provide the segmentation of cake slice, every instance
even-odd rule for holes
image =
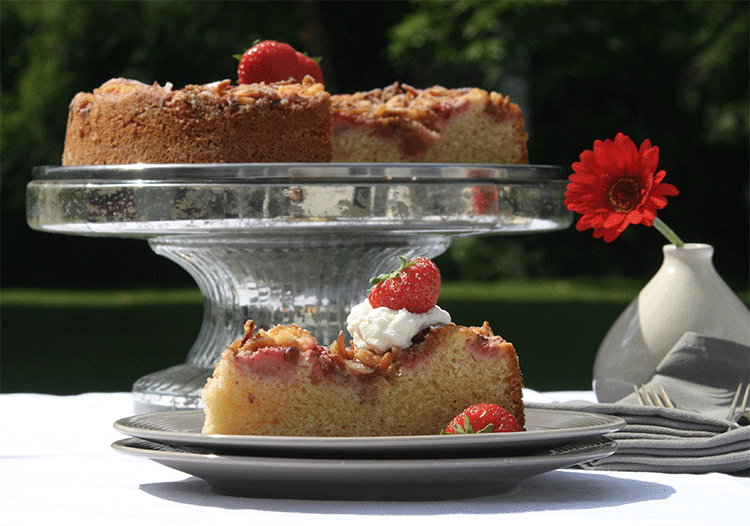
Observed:
[[[108,81],[91,93],[78,93],[70,104],[62,162],[63,166],[82,165],[153,163],[240,163],[263,162],[329,162],[331,158],[331,128],[330,95],[308,75],[301,83],[285,82],[234,85],[228,80],[202,85],[190,85],[177,91],[170,86],[148,85],[134,80],[118,78]]]
[[[431,325],[417,333],[406,348],[393,347],[381,354],[374,350],[344,345],[343,334],[329,346],[321,346],[306,330],[294,325],[256,331],[255,323],[248,321],[245,325],[245,336],[230,345],[224,352],[202,394],[206,406],[203,433],[296,436],[389,436],[438,434],[462,409],[479,402],[493,403],[507,409],[523,428],[525,422],[520,368],[513,344],[493,334],[487,322],[481,327],[462,327],[452,323]]]
[[[333,162],[414,162],[498,164],[528,164],[527,140],[522,113],[519,107],[500,94],[475,88],[449,89],[437,86],[422,90],[403,84],[395,83],[387,88],[352,94],[335,95],[330,98],[333,115]]]
[[[463,409],[478,403],[491,403],[507,410],[522,428],[525,422],[520,369],[514,346],[493,333],[486,321],[482,327],[463,327],[451,323],[449,313],[437,306],[441,283],[440,272],[433,262],[423,257],[401,258],[400,268],[371,280],[372,287],[366,299],[353,307],[347,318],[347,330],[352,337],[351,344],[345,345],[343,331],[331,345],[323,346],[307,331],[295,325],[256,330],[254,322],[249,320],[244,327],[245,335],[226,348],[202,394],[206,409],[203,433],[307,436],[390,436],[437,434]]]

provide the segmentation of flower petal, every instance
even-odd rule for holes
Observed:
[[[644,215],[640,209],[636,209],[629,212],[626,216],[625,221],[630,224],[641,224],[644,218]]]
[[[603,227],[610,228],[623,222],[625,215],[617,213],[612,213],[606,217],[603,223]]]
[[[622,173],[626,173],[633,174],[637,173],[639,164],[639,153],[635,144],[628,136],[620,133],[616,137],[615,142],[618,146],[621,159],[623,163],[622,169]]]

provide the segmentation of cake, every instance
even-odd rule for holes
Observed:
[[[202,85],[189,85],[181,89],[120,78],[109,80],[91,93],[78,93],[70,103],[62,162],[63,166],[155,163],[363,162],[419,162],[491,164],[528,164],[523,117],[520,108],[501,95],[476,88],[448,89],[438,86],[421,90],[397,83],[383,89],[331,96],[322,85],[307,75],[301,83],[291,81],[234,85],[228,80]]]
[[[394,347],[382,354],[367,349],[344,345],[343,334],[329,346],[321,346],[309,332],[295,325],[256,330],[255,323],[247,321],[244,337],[233,342],[224,352],[202,394],[206,414],[203,433],[296,436],[389,436],[438,434],[462,409],[479,402],[494,403],[508,410],[523,427],[525,421],[519,363],[513,345],[493,333],[487,323],[480,327],[463,327],[452,323],[431,325],[415,335],[406,348]]]
[[[352,94],[335,95],[330,98],[333,117],[333,161],[338,162],[394,162],[520,164],[528,164],[527,141],[522,113],[519,107],[500,94],[475,88],[449,89],[437,86],[422,90],[403,84],[395,83],[387,88]]]
[[[152,163],[243,163],[266,162],[331,162],[331,128],[330,95],[308,75],[301,83],[285,82],[234,85],[228,80],[202,85],[190,85],[178,90],[169,85],[149,85],[130,79],[112,79],[90,93],[78,93],[70,104],[62,162],[63,166],[86,165]]]

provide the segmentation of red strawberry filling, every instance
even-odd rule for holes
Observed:
[[[300,351],[291,347],[286,348],[278,347],[263,347],[252,351],[241,351],[236,354],[234,359],[236,364],[244,370],[257,376],[275,378],[286,384],[291,382],[296,372]]]
[[[233,345],[241,345],[234,354],[234,363],[246,373],[265,378],[273,378],[288,386],[295,377],[300,366],[307,363],[314,381],[325,381],[337,385],[346,385],[358,392],[363,402],[377,389],[379,385],[398,376],[400,367],[412,369],[419,367],[437,347],[437,340],[429,336],[433,328],[427,328],[414,337],[412,345],[404,349],[393,349],[382,355],[368,350],[343,346],[343,335],[328,348],[315,344],[301,351],[294,346],[279,346],[265,336],[249,335]]]
[[[475,339],[468,342],[468,349],[478,358],[487,358],[495,355],[500,352],[499,344],[505,341],[501,336],[493,336],[489,338],[480,335]]]
[[[467,101],[457,107],[446,100],[436,105],[424,114],[420,120],[407,121],[405,125],[399,125],[405,117],[400,113],[395,113],[391,115],[387,109],[381,108],[377,115],[362,113],[346,113],[334,112],[333,117],[335,133],[344,133],[350,130],[360,132],[363,125],[367,126],[370,133],[378,137],[395,142],[404,156],[418,158],[424,155],[439,138],[439,132],[447,126],[447,121],[467,111],[471,103]]]

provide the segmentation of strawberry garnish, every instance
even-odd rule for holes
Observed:
[[[400,268],[388,274],[384,274],[370,280],[372,287],[368,297],[369,303],[373,308],[386,307],[395,310],[405,309],[414,314],[425,313],[435,306],[439,297],[441,281],[440,273],[436,265],[427,258],[419,257],[407,261],[404,257],[400,255],[401,263]]]
[[[269,83],[291,80],[301,82],[306,75],[310,75],[318,82],[323,83],[323,76],[320,68],[315,60],[297,51],[291,45],[270,40],[266,40],[258,43],[249,49],[241,56],[238,68],[239,84],[249,84],[262,82]]]
[[[305,75],[309,75],[317,82],[322,84],[324,83],[322,71],[320,66],[318,60],[300,52],[297,52],[297,57],[300,69],[300,74],[303,79]]]
[[[506,410],[501,407],[494,404],[486,403],[480,403],[469,407],[455,417],[452,420],[441,434],[468,434],[483,433],[516,432],[522,430],[515,418]]]

